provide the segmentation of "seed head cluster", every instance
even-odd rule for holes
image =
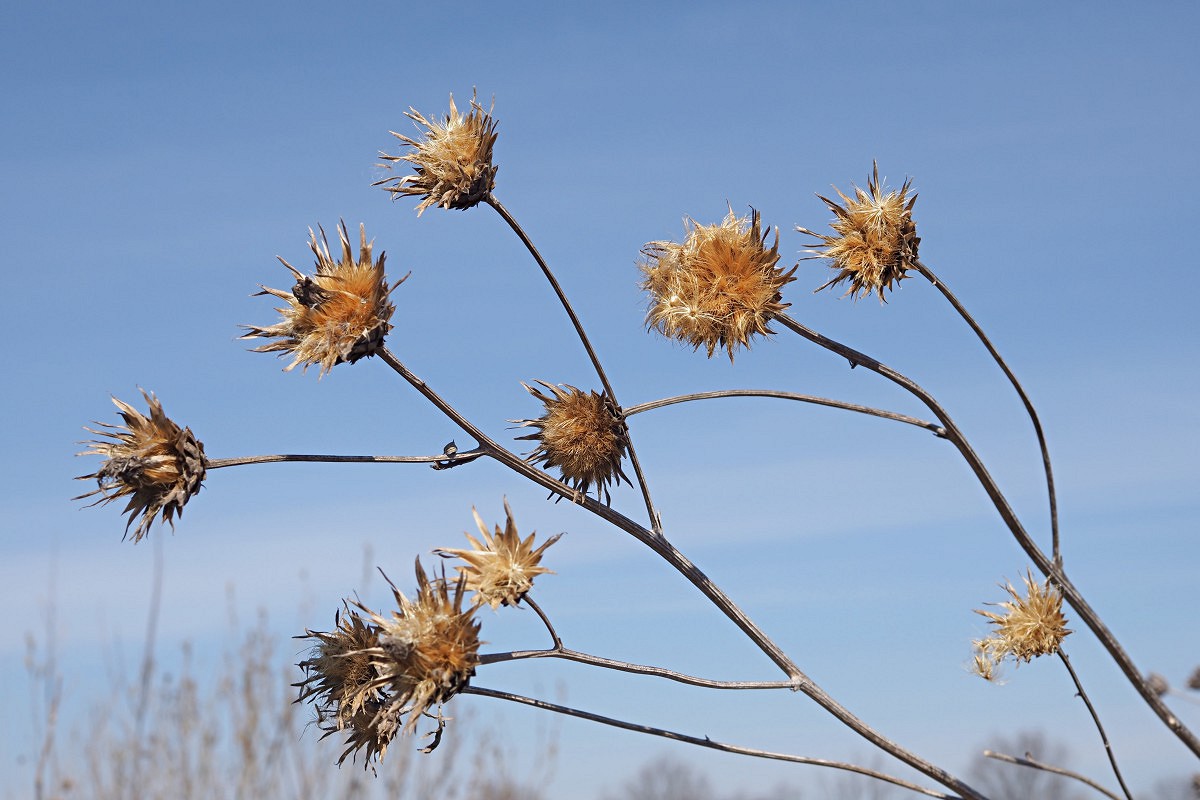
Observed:
[[[544,404],[545,412],[539,419],[513,421],[521,427],[536,427],[538,432],[516,438],[539,442],[527,459],[548,469],[559,468],[563,482],[585,495],[592,486],[596,487],[598,497],[607,503],[611,503],[610,484],[628,480],[620,466],[629,446],[628,433],[614,404],[605,394],[583,391],[571,385],[558,386],[537,380],[550,394],[544,394],[536,388],[522,384],[536,398]]]
[[[511,509],[506,499],[504,505],[506,520],[504,528],[497,524],[493,535],[478,513],[473,508],[474,519],[483,540],[477,539],[469,533],[465,534],[470,544],[470,549],[443,548],[437,552],[444,556],[461,558],[467,564],[455,568],[466,582],[466,589],[474,593],[474,602],[479,605],[488,604],[494,609],[502,605],[517,605],[530,590],[536,576],[552,572],[540,564],[543,553],[563,535],[553,536],[534,549],[535,532],[522,540],[518,533]]]
[[[407,276],[388,286],[384,270],[385,253],[381,253],[377,261],[372,261],[372,244],[366,240],[365,228],[360,225],[360,245],[357,257],[352,251],[345,224],[341,222],[338,228],[341,250],[340,260],[333,260],[324,229],[320,228],[320,240],[311,229],[309,246],[316,259],[315,274],[310,277],[301,273],[283,259],[279,259],[297,280],[290,292],[263,286],[259,295],[270,295],[286,301],[286,307],[275,309],[282,314],[282,322],[266,327],[242,326],[248,330],[243,339],[259,337],[275,340],[254,348],[255,352],[279,352],[294,359],[284,370],[290,371],[300,364],[305,371],[310,365],[319,365],[321,377],[335,365],[344,362],[351,363],[373,354],[383,345],[385,336],[391,329],[390,319],[395,309],[389,298],[391,293]]]
[[[844,282],[850,282],[846,293],[854,298],[874,292],[884,301],[884,291],[905,278],[907,270],[916,264],[920,240],[911,214],[918,194],[909,194],[912,180],[907,180],[899,191],[885,191],[880,180],[876,163],[866,189],[854,186],[854,197],[849,197],[834,187],[843,204],[818,196],[837,217],[829,224],[836,235],[825,235],[797,226],[797,230],[818,239],[823,249],[808,251],[812,258],[829,258],[831,267],[839,271],[835,277],[820,287],[817,291]]]
[[[397,609],[386,616],[371,610],[358,601],[346,601],[333,632],[306,631],[306,637],[315,641],[309,658],[299,663],[306,676],[299,684],[299,700],[313,702],[321,728],[328,734],[345,733],[347,747],[337,763],[362,750],[366,766],[381,759],[397,733],[412,733],[421,719],[466,687],[478,664],[479,622],[473,619],[477,606],[463,610],[465,579],[452,585],[442,577],[429,578],[418,561],[416,566],[417,592],[413,601],[392,586]]]
[[[1072,632],[1066,628],[1066,620],[1062,613],[1062,594],[1048,581],[1040,585],[1028,571],[1024,579],[1025,597],[1009,583],[1003,585],[1011,600],[996,604],[1002,611],[975,610],[979,614],[988,618],[995,627],[988,637],[975,641],[974,671],[990,681],[994,678],[995,668],[1005,659],[1010,657],[1019,662],[1029,662],[1035,657],[1057,653],[1064,638]]]
[[[726,349],[732,362],[736,346],[749,346],[751,335],[772,333],[767,326],[772,316],[791,305],[782,302],[781,288],[793,279],[796,266],[787,271],[778,266],[778,230],[773,244],[768,248],[757,211],[752,210],[749,218],[737,217],[731,209],[723,223],[706,226],[685,219],[687,234],[682,244],[663,240],[646,244],[642,252],[643,289],[651,295],[646,320],[647,327],[698,349],[703,346],[710,359],[718,347]]]
[[[75,498],[80,499],[101,495],[92,505],[105,504],[121,498],[129,498],[123,513],[129,514],[125,532],[138,520],[133,532],[133,542],[138,542],[147,534],[157,515],[173,528],[175,515],[181,516],[184,505],[200,490],[206,473],[206,462],[203,445],[188,428],[183,428],[166,416],[161,404],[154,395],[142,390],[150,412],[147,417],[122,400],[112,399],[124,421],[124,427],[97,422],[104,430],[84,429],[105,439],[88,442],[91,448],[78,455],[101,455],[105,460],[97,472],[77,477],[81,480],[96,480],[99,488]]]
[[[472,208],[487,197],[494,187],[498,167],[492,164],[493,147],[497,137],[495,119],[472,97],[469,114],[460,113],[451,94],[448,113],[441,121],[427,118],[412,107],[406,114],[423,133],[418,140],[392,131],[392,135],[414,150],[404,155],[391,155],[381,152],[382,166],[390,170],[396,162],[410,162],[415,173],[401,177],[390,177],[374,182],[392,193],[393,199],[403,195],[415,196],[423,198],[417,207],[418,215],[431,206],[458,209]]]

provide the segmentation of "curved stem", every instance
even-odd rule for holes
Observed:
[[[1040,420],[1032,403],[1018,380],[982,329],[947,286],[923,262],[917,261],[914,268],[936,288],[937,288],[976,335],[1010,382],[1023,404],[1035,430],[1042,457],[1048,493],[1052,540],[1052,553],[1055,564],[1061,569],[1062,565],[1056,493],[1050,457],[1046,440]]]
[[[458,452],[452,454],[446,453],[430,456],[358,456],[336,455],[280,454],[226,458],[222,459],[205,459],[205,468],[209,470],[227,467],[283,462],[322,462],[345,463],[429,463],[453,466],[470,462],[486,454],[484,450],[477,450]]]
[[[871,743],[945,786],[972,798],[979,796],[954,776],[888,739],[855,716],[817,685],[714,583],[663,535],[647,529],[597,500],[577,492],[498,444],[459,413],[384,347],[378,353],[381,359],[458,426],[474,438],[488,455],[516,472],[556,494],[569,499],[634,537],[653,551],[698,589],[791,679],[794,689],[803,693],[841,722]]]
[[[1043,763],[1028,757],[1022,758],[987,750],[982,753],[985,757],[1008,763],[1041,770],[1077,780],[1089,786],[1112,800],[1122,800],[1122,798],[1106,789],[1098,783],[1078,773],[1058,767]]]
[[[733,397],[764,397],[790,400],[837,408],[909,424],[929,430],[941,439],[945,437],[944,427],[917,418],[893,412],[827,398],[796,393],[771,390],[722,390],[687,394],[647,402],[625,409],[625,415],[629,416],[671,405],[692,401]]]
[[[621,423],[628,431],[624,413],[599,359],[579,319],[557,279],[531,240],[516,220],[493,194],[489,193],[484,199],[501,217],[519,238],[542,271],[567,314],[594,368],[607,396],[611,399],[621,416]],[[627,436],[629,456],[645,503],[652,530],[659,535],[662,531],[660,516],[651,499],[647,483],[630,436]]]
[[[1112,633],[1058,566],[1038,547],[1023,526],[984,464],[946,412],[927,391],[910,379],[878,361],[841,343],[817,333],[784,314],[778,314],[774,317],[786,327],[810,341],[847,359],[852,367],[861,366],[884,377],[908,391],[920,400],[944,426],[947,439],[952,442],[966,461],[1019,545],[1036,565],[1042,574],[1054,580],[1068,602],[1105,648],[1134,688],[1163,722],[1193,753],[1200,756],[1200,741],[1162,701],[1150,686]]]
[[[479,661],[480,665],[541,658],[558,658],[594,666],[635,674],[653,676],[697,687],[726,690],[773,690],[794,688],[794,681],[726,681],[709,679],[678,672],[659,667],[635,664],[583,653],[560,646],[551,649],[507,652],[480,655]]]
[[[1096,711],[1081,683],[1065,651],[1060,648],[1057,653],[1071,677],[1076,687],[1078,696],[1083,700],[1091,716],[1102,741],[1115,776],[1127,800],[1134,800],[1128,788],[1117,764],[1114,752]]]
[[[856,765],[840,762],[761,750],[719,742],[706,737],[701,738],[650,726],[632,723],[552,703],[507,692],[468,685],[461,693],[506,700],[635,732],[647,734],[720,751],[753,757],[839,769],[867,776],[932,797],[949,800],[955,796],[931,790],[884,773]],[[974,791],[968,791],[963,797],[984,799]]]
[[[551,637],[553,644],[555,650],[562,650],[563,646],[562,641],[548,617],[536,602],[527,594],[522,600],[533,609],[542,621]]]

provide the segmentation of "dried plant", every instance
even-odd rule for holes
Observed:
[[[716,680],[570,649],[532,595],[535,578],[550,571],[540,561],[556,535],[535,548],[533,533],[522,540],[507,501],[505,523],[491,531],[475,513],[481,539],[467,533],[470,548],[441,548],[439,554],[462,559],[457,580],[428,576],[417,561],[417,592],[411,600],[393,586],[396,610],[377,613],[357,600],[344,600],[331,632],[306,631],[313,649],[300,664],[299,698],[314,705],[322,730],[345,737],[340,761],[361,754],[367,767],[380,761],[397,735],[414,732],[423,718],[435,724],[428,752],[439,743],[446,725],[441,706],[458,696],[489,697],[710,749],[858,773],[929,797],[985,798],[961,778],[875,730],[823,689],[668,537],[638,458],[627,421],[634,413],[721,397],[772,397],[831,407],[924,428],[955,449],[976,477],[1007,530],[1031,561],[1022,592],[1006,583],[1009,599],[982,613],[993,626],[990,635],[975,642],[974,670],[990,680],[1006,658],[1021,663],[1043,655],[1057,655],[1091,717],[1122,793],[1132,800],[1099,714],[1062,646],[1067,634],[1064,604],[1109,656],[1168,731],[1200,758],[1200,739],[1163,703],[1161,685],[1147,678],[1064,571],[1049,453],[1034,405],[990,340],[942,280],[919,260],[910,181],[887,191],[875,166],[866,187],[824,202],[835,214],[832,236],[797,227],[819,241],[814,257],[828,259],[837,273],[823,288],[848,281],[848,294],[880,296],[914,272],[936,289],[971,328],[1021,399],[1039,440],[1050,510],[1050,553],[1038,544],[965,434],[933,395],[906,375],[789,317],[783,292],[798,267],[780,266],[778,228],[770,242],[756,211],[709,226],[686,220],[684,242],[652,241],[640,253],[641,286],[649,295],[646,327],[712,355],[720,348],[730,357],[775,326],[901,388],[927,408],[933,420],[785,390],[743,389],[697,393],[624,407],[562,286],[525,231],[493,194],[496,170],[492,162],[496,122],[474,99],[466,116],[452,102],[441,122],[409,110],[421,137],[393,134],[412,149],[406,155],[382,156],[388,169],[406,162],[414,171],[377,182],[393,195],[419,197],[418,214],[431,206],[493,209],[519,238],[554,292],[587,355],[602,392],[543,382],[525,388],[544,405],[542,416],[515,422],[534,431],[516,439],[537,443],[526,457],[489,436],[387,348],[392,290],[361,228],[359,255],[352,253],[344,223],[339,226],[341,257],[335,261],[323,234],[310,236],[318,268],[310,278],[283,262],[297,280],[291,292],[264,288],[262,292],[287,301],[280,324],[249,328],[246,338],[272,339],[256,350],[291,355],[289,368],[319,364],[322,376],[334,366],[375,355],[476,444],[465,450],[452,443],[429,455],[272,455],[207,459],[195,437],[166,418],[151,395],[149,419],[117,401],[127,425],[85,453],[107,458],[95,474],[102,502],[129,495],[130,524],[140,515],[135,542],[158,514],[169,523],[200,485],[206,470],[272,462],[425,463],[441,471],[489,459],[633,537],[689,582],[782,672],[777,681]],[[871,744],[924,776],[940,790],[867,767],[792,753],[772,752],[622,720],[476,684],[476,673],[497,662],[553,658],[721,691],[776,690],[806,697]],[[545,649],[481,653],[479,610],[485,603],[496,610],[526,605],[538,614],[552,643]],[[624,480],[645,505],[644,523],[614,507],[612,492]],[[631,465],[636,487],[623,471]]]
[[[772,333],[767,326],[773,316],[790,306],[782,301],[781,288],[794,279],[795,265],[789,271],[779,267],[778,230],[771,246],[767,247],[767,233],[762,231],[758,212],[752,210],[749,219],[737,217],[731,209],[723,223],[706,226],[685,219],[686,236],[683,242],[659,241],[648,243],[643,249],[643,287],[651,296],[646,318],[647,326],[698,349],[703,346],[710,358],[718,347],[726,349],[732,362],[736,346],[749,347],[751,336]]]
[[[377,352],[391,328],[390,320],[395,309],[389,298],[391,293],[407,276],[389,286],[384,271],[385,254],[381,253],[378,260],[372,260],[372,244],[366,241],[365,226],[360,226],[360,246],[357,258],[352,251],[345,225],[342,221],[338,227],[341,252],[339,260],[333,259],[324,230],[320,228],[320,238],[310,229],[310,248],[317,260],[314,276],[303,275],[283,259],[279,259],[297,280],[290,292],[263,286],[260,295],[270,295],[284,300],[288,305],[277,310],[283,315],[282,321],[268,327],[244,326],[249,332],[242,339],[263,338],[276,339],[253,349],[257,352],[279,352],[294,359],[284,370],[290,371],[300,364],[305,371],[309,365],[318,364],[322,376],[339,363],[353,363]]]
[[[135,543],[146,536],[156,516],[172,526],[190,498],[199,492],[207,472],[203,445],[188,428],[182,428],[167,416],[157,398],[143,390],[149,411],[148,417],[117,398],[111,398],[124,421],[124,427],[96,422],[106,430],[84,429],[107,439],[88,442],[92,447],[79,455],[100,455],[106,460],[96,472],[77,477],[81,480],[97,480],[98,488],[74,499],[81,499],[101,495],[92,505],[103,505],[121,498],[129,498],[123,513],[130,515],[125,530],[127,535],[135,520],[140,519],[132,534]]]
[[[551,537],[535,549],[533,545],[536,533],[532,533],[524,539],[519,536],[511,509],[506,499],[504,505],[506,520],[504,528],[497,524],[493,535],[476,511],[471,509],[482,539],[477,539],[469,533],[465,534],[471,545],[470,549],[443,548],[437,551],[440,555],[459,558],[467,562],[466,566],[454,567],[465,581],[467,590],[475,594],[474,603],[490,605],[494,609],[502,606],[517,605],[532,588],[535,577],[552,572],[540,564],[543,553],[563,535],[559,534]]]

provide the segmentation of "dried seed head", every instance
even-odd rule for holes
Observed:
[[[203,445],[188,428],[183,428],[166,416],[155,395],[142,390],[150,412],[149,418],[117,398],[112,399],[124,421],[124,427],[96,422],[106,430],[84,429],[108,439],[87,442],[91,448],[78,455],[101,455],[106,460],[98,471],[76,478],[82,480],[96,479],[99,488],[73,499],[101,496],[92,505],[105,504],[124,497],[129,497],[124,513],[128,513],[126,537],[135,519],[141,517],[132,535],[135,543],[146,536],[157,514],[173,528],[174,516],[181,516],[184,505],[200,490],[206,473],[206,462]]]
[[[421,718],[466,687],[478,663],[479,623],[473,619],[476,606],[462,610],[465,582],[460,578],[452,593],[445,578],[429,579],[418,561],[416,566],[417,594],[412,601],[392,585],[398,609],[387,616],[372,611],[357,600],[347,601],[335,631],[328,633],[306,631],[306,637],[317,641],[309,658],[299,664],[305,673],[298,699],[312,701],[326,735],[341,731],[346,734],[346,748],[337,763],[362,750],[366,766],[382,758],[395,734],[413,732]]]
[[[498,168],[492,164],[492,152],[497,136],[490,108],[486,113],[473,94],[470,111],[465,117],[459,112],[451,94],[448,113],[442,121],[430,120],[412,108],[404,115],[413,120],[422,135],[418,140],[392,131],[392,135],[415,149],[407,154],[394,156],[381,152],[382,166],[389,169],[397,162],[408,162],[414,165],[414,174],[401,177],[389,177],[373,183],[388,190],[394,199],[402,195],[418,196],[423,198],[417,209],[419,215],[430,206],[467,210],[482,201],[493,189]]]
[[[1072,632],[1065,627],[1066,621],[1061,611],[1062,593],[1047,580],[1044,585],[1034,581],[1030,572],[1023,579],[1027,591],[1023,598],[1009,582],[1003,587],[1012,599],[995,605],[1004,610],[1000,613],[976,609],[977,613],[989,619],[995,628],[987,638],[975,642],[977,662],[980,654],[988,659],[993,667],[1009,656],[1019,662],[1028,662],[1035,657],[1057,653],[1064,638]]]
[[[767,326],[772,316],[791,305],[782,302],[781,288],[793,279],[796,266],[786,272],[779,266],[778,229],[772,247],[766,247],[766,234],[761,231],[759,213],[752,208],[750,218],[738,218],[731,209],[723,223],[703,227],[691,219],[684,220],[688,231],[683,244],[667,241],[649,242],[643,249],[642,288],[651,294],[646,319],[647,327],[699,349],[702,345],[710,358],[719,346],[726,349],[732,362],[736,345],[749,347],[751,335],[772,333]]]
[[[906,277],[906,271],[916,264],[920,240],[911,213],[918,195],[908,195],[912,180],[906,180],[900,190],[885,192],[880,180],[876,163],[866,191],[855,185],[853,199],[834,187],[844,205],[818,195],[837,217],[830,224],[836,235],[828,236],[797,226],[796,230],[819,239],[824,250],[810,250],[811,258],[826,258],[839,273],[816,291],[849,280],[848,294],[855,298],[875,292],[881,301],[885,301],[883,292]]]
[[[533,545],[535,532],[523,540],[519,536],[509,504],[505,499],[506,524],[503,529],[497,524],[493,535],[476,511],[472,511],[483,541],[478,540],[469,533],[465,534],[471,545],[471,549],[442,548],[437,551],[440,555],[462,558],[468,565],[455,568],[466,582],[466,589],[475,593],[474,602],[480,605],[487,603],[494,609],[502,605],[516,605],[531,590],[535,576],[553,572],[539,563],[546,549],[560,538],[562,534],[554,535],[535,549]]]
[[[285,300],[287,306],[276,310],[284,316],[281,322],[267,327],[243,326],[248,332],[241,339],[260,337],[277,340],[254,348],[255,352],[279,352],[292,355],[293,360],[284,370],[289,371],[302,364],[305,371],[309,365],[320,364],[322,377],[335,365],[344,362],[353,363],[361,358],[372,355],[383,345],[386,334],[391,330],[390,319],[395,309],[388,296],[407,276],[388,286],[384,270],[385,253],[381,253],[377,261],[372,261],[372,243],[366,242],[365,227],[360,225],[360,247],[357,259],[353,254],[344,222],[340,222],[338,229],[342,253],[339,261],[333,260],[324,230],[319,225],[320,238],[310,229],[310,247],[316,258],[316,270],[313,276],[305,276],[280,257],[281,262],[297,279],[290,292],[263,286],[258,295],[269,295]]]
[[[1156,695],[1161,697],[1170,691],[1170,687],[1169,683],[1165,677],[1159,673],[1151,672],[1146,677],[1146,681],[1151,691]]]
[[[594,392],[586,393],[570,385],[557,386],[538,380],[539,384],[549,390],[549,396],[526,384],[521,385],[545,405],[545,413],[540,418],[532,420],[511,420],[521,427],[537,428],[538,432],[517,438],[521,440],[538,441],[538,446],[526,457],[529,461],[541,464],[546,469],[558,467],[563,481],[585,495],[594,484],[599,499],[611,503],[609,484],[628,480],[620,467],[629,445],[628,434],[617,409],[607,395]]]
[[[1200,667],[1197,667],[1189,677],[1186,685],[1190,689],[1200,691]]]

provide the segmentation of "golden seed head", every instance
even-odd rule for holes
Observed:
[[[382,758],[396,733],[412,733],[422,716],[433,716],[429,710],[444,703],[468,685],[478,663],[479,623],[473,619],[477,606],[462,610],[465,582],[460,578],[452,593],[445,578],[429,579],[418,561],[416,566],[417,594],[413,601],[392,586],[398,609],[387,616],[374,612],[358,601],[347,601],[334,633],[306,632],[307,637],[316,640],[312,654],[299,665],[305,672],[298,700],[311,700],[326,733],[345,732],[347,747],[337,762],[361,750],[366,764]]]
[[[535,388],[523,383],[527,391],[544,404],[545,412],[539,419],[512,421],[520,426],[537,428],[538,432],[516,438],[538,442],[537,446],[527,457],[529,461],[541,464],[546,469],[558,467],[563,482],[585,495],[594,484],[598,498],[607,503],[612,502],[608,484],[628,480],[620,466],[629,446],[628,434],[616,407],[606,395],[595,392],[584,392],[570,385],[555,385],[538,380],[538,384],[546,388],[550,394],[544,394]]]
[[[126,537],[135,519],[141,517],[132,535],[135,543],[146,536],[157,514],[173,528],[175,515],[181,516],[184,505],[201,489],[207,471],[203,445],[188,428],[183,428],[166,416],[160,403],[154,395],[142,390],[150,412],[148,417],[118,399],[112,399],[124,421],[124,427],[96,422],[106,430],[84,429],[108,439],[87,442],[91,448],[78,455],[100,455],[106,459],[98,471],[76,478],[82,480],[96,479],[98,488],[73,499],[80,499],[101,495],[92,505],[105,504],[124,497],[129,497],[124,513],[128,513]]]
[[[875,163],[866,191],[855,185],[853,199],[834,187],[844,206],[818,194],[837,218],[829,224],[836,235],[825,235],[797,226],[797,230],[818,239],[823,249],[807,251],[815,258],[827,258],[839,273],[816,291],[848,280],[847,294],[855,298],[875,292],[884,301],[884,291],[905,278],[907,270],[913,268],[918,258],[919,237],[911,214],[917,197],[915,193],[909,195],[912,181],[907,179],[899,191],[884,191]]]
[[[749,347],[751,335],[773,333],[767,326],[772,316],[791,305],[782,301],[781,288],[793,279],[796,266],[786,272],[779,266],[778,229],[772,247],[767,247],[758,212],[752,209],[749,218],[738,218],[731,209],[723,223],[704,226],[686,218],[687,236],[682,244],[668,241],[649,242],[643,249],[642,288],[651,294],[646,319],[647,327],[699,349],[703,345],[710,358],[718,347],[725,347],[732,362],[736,345]]]
[[[394,156],[381,152],[382,166],[389,169],[397,162],[410,162],[414,168],[414,173],[403,177],[389,177],[373,183],[388,190],[394,199],[402,195],[418,196],[423,198],[417,209],[419,215],[430,206],[467,210],[485,199],[493,189],[498,168],[492,164],[493,147],[497,137],[495,131],[497,123],[491,115],[491,109],[485,112],[473,94],[469,113],[465,116],[459,112],[451,94],[448,114],[440,121],[428,118],[412,108],[404,115],[413,120],[422,137],[414,139],[393,131],[392,135],[413,148],[408,154]]]
[[[384,270],[385,254],[381,253],[377,261],[372,261],[372,244],[366,240],[364,226],[360,225],[360,246],[357,259],[352,251],[345,223],[340,221],[338,229],[341,246],[341,260],[333,260],[324,229],[319,226],[320,238],[310,229],[310,248],[317,259],[314,276],[303,275],[283,259],[279,259],[297,280],[290,292],[262,286],[258,295],[269,295],[285,300],[287,306],[277,309],[283,316],[282,322],[266,327],[243,325],[249,332],[241,339],[260,337],[276,340],[254,348],[255,352],[281,351],[294,359],[284,370],[289,371],[302,364],[305,371],[309,365],[320,364],[322,377],[335,365],[344,362],[353,363],[361,358],[372,355],[383,345],[386,334],[391,330],[390,319],[395,309],[389,298],[390,294],[407,276],[388,286]]]
[[[1012,600],[996,604],[1002,612],[975,610],[979,614],[988,618],[995,627],[987,638],[975,642],[977,663],[980,657],[988,659],[993,667],[1009,656],[1019,662],[1028,662],[1035,657],[1057,653],[1064,638],[1072,632],[1065,627],[1066,621],[1062,613],[1062,594],[1048,581],[1039,585],[1028,571],[1023,580],[1026,591],[1024,598],[1009,582],[1003,587]],[[990,675],[977,668],[976,671],[990,679]]]
[[[477,539],[469,533],[465,534],[471,545],[470,549],[443,548],[437,551],[440,555],[457,557],[467,562],[467,566],[457,566],[456,570],[465,581],[467,590],[475,593],[474,602],[480,605],[487,603],[494,609],[502,605],[516,605],[531,590],[535,576],[553,572],[539,563],[546,549],[560,538],[562,534],[554,535],[535,549],[533,545],[536,533],[531,533],[524,541],[519,536],[509,504],[505,499],[506,524],[503,529],[497,524],[493,535],[476,511],[471,510],[483,541]]]

